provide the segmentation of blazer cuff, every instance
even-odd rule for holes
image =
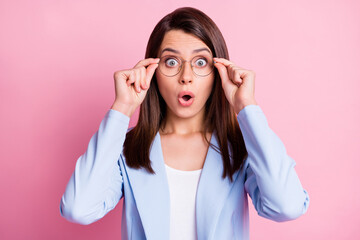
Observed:
[[[247,105],[238,113],[237,118],[240,121],[244,121],[246,119],[251,118],[257,115],[258,116],[259,114],[263,116],[264,116],[264,114],[262,110],[259,105]]]
[[[114,118],[121,121],[124,124],[129,125],[130,119],[128,116],[118,111],[113,109],[109,109],[108,112],[107,112],[105,117]]]

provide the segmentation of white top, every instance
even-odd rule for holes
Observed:
[[[202,169],[191,171],[185,171],[172,168],[165,164],[168,181],[170,196],[170,240],[196,240],[195,204],[197,188],[200,176]]]

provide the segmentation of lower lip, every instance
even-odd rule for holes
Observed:
[[[180,104],[181,105],[185,107],[188,107],[189,106],[193,103],[194,99],[195,98],[191,98],[187,101],[186,101],[182,98],[178,98],[178,100]]]

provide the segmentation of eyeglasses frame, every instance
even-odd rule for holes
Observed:
[[[198,57],[200,56],[195,56],[189,61],[187,61],[179,57],[173,56],[175,58],[179,59],[181,62],[179,69],[177,73],[173,75],[167,75],[162,72],[159,66],[159,69],[160,73],[168,77],[173,77],[179,74],[181,71],[184,65],[184,63],[189,62],[193,73],[198,76],[201,77],[205,77],[209,75],[213,72],[214,68],[214,63],[217,63],[213,60],[209,63],[212,63],[212,69],[208,74],[204,75],[200,75],[196,73],[195,74],[194,67],[191,62],[192,62],[194,58]],[[165,55],[161,57],[159,62],[161,62],[161,59],[165,57],[171,56],[173,55]]]

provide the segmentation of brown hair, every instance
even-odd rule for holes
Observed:
[[[206,103],[205,119],[203,133],[205,140],[209,143],[212,148],[221,153],[224,167],[223,178],[227,176],[233,181],[232,176],[234,172],[243,167],[247,153],[242,135],[236,117],[235,113],[227,100],[222,88],[220,76],[216,68],[214,68],[215,77],[212,91]],[[140,112],[137,125],[130,131],[127,134],[123,150],[126,160],[127,166],[138,169],[142,167],[151,173],[154,174],[149,157],[150,149],[152,143],[166,115],[166,104],[159,92],[155,75],[154,75],[146,96],[140,107]],[[229,59],[229,55],[225,41],[220,31],[214,22],[204,13],[197,9],[189,7],[179,8],[162,18],[155,27],[149,39],[146,51],[145,58],[156,58],[165,33],[173,29],[182,30],[187,33],[194,35],[206,44],[212,52],[213,56]],[[206,132],[214,132],[219,144],[219,148],[211,144],[205,136]]]

